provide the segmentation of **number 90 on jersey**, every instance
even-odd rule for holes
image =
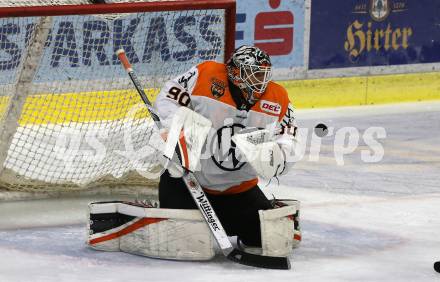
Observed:
[[[190,102],[190,96],[186,91],[182,91],[180,88],[176,87],[171,87],[168,92],[167,97],[176,101],[182,106],[188,106]]]

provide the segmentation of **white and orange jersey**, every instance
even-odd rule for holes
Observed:
[[[226,65],[212,61],[206,61],[192,68],[188,71],[174,79],[167,82],[156,99],[155,106],[164,125],[168,127],[173,115],[176,111],[177,107],[186,106],[207,118],[212,122],[212,131],[208,138],[202,153],[201,164],[201,170],[194,173],[206,192],[214,194],[231,194],[243,192],[258,184],[258,178],[255,171],[249,164],[245,162],[232,141],[231,137],[245,128],[263,128],[280,129],[283,133],[295,134],[293,108],[289,102],[288,94],[284,88],[274,82],[270,82],[260,100],[247,111],[238,109],[229,88]]]

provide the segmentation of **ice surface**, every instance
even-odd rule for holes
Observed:
[[[312,129],[318,122],[323,122],[336,131],[345,126],[356,127],[361,134],[370,126],[385,127],[388,138],[379,141],[384,147],[385,156],[380,163],[364,163],[360,157],[360,151],[367,148],[364,144],[352,153],[344,157],[345,166],[337,166],[334,154],[334,135],[323,138],[319,161],[311,161],[309,149],[304,157],[287,176],[280,178],[280,186],[274,180],[266,187],[265,181],[261,185],[268,196],[291,197],[301,200],[303,244],[291,254],[292,269],[288,271],[258,269],[235,264],[219,255],[209,262],[186,262],[158,260],[121,253],[110,253],[91,250],[84,243],[86,236],[85,232],[86,204],[90,199],[43,200],[28,202],[0,203],[0,282],[39,281],[212,281],[233,282],[262,281],[440,281],[440,274],[433,271],[432,264],[440,258],[440,103],[399,104],[399,105],[302,111],[298,112],[300,125]]]

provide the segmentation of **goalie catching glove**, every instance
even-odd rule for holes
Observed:
[[[232,139],[235,143],[237,147],[244,155],[246,159],[255,170],[257,174],[263,178],[270,179],[286,173],[291,163],[287,162],[287,158],[295,149],[296,140],[293,135],[284,134],[276,140],[270,142],[271,136],[269,130],[258,130],[248,133],[241,133],[233,136]]]

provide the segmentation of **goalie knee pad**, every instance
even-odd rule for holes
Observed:
[[[215,255],[214,246],[214,239],[199,210],[162,209],[142,206],[136,203],[124,202],[98,202],[89,204],[88,245],[95,249],[107,251],[121,251],[151,257],[182,260],[209,260]]]

